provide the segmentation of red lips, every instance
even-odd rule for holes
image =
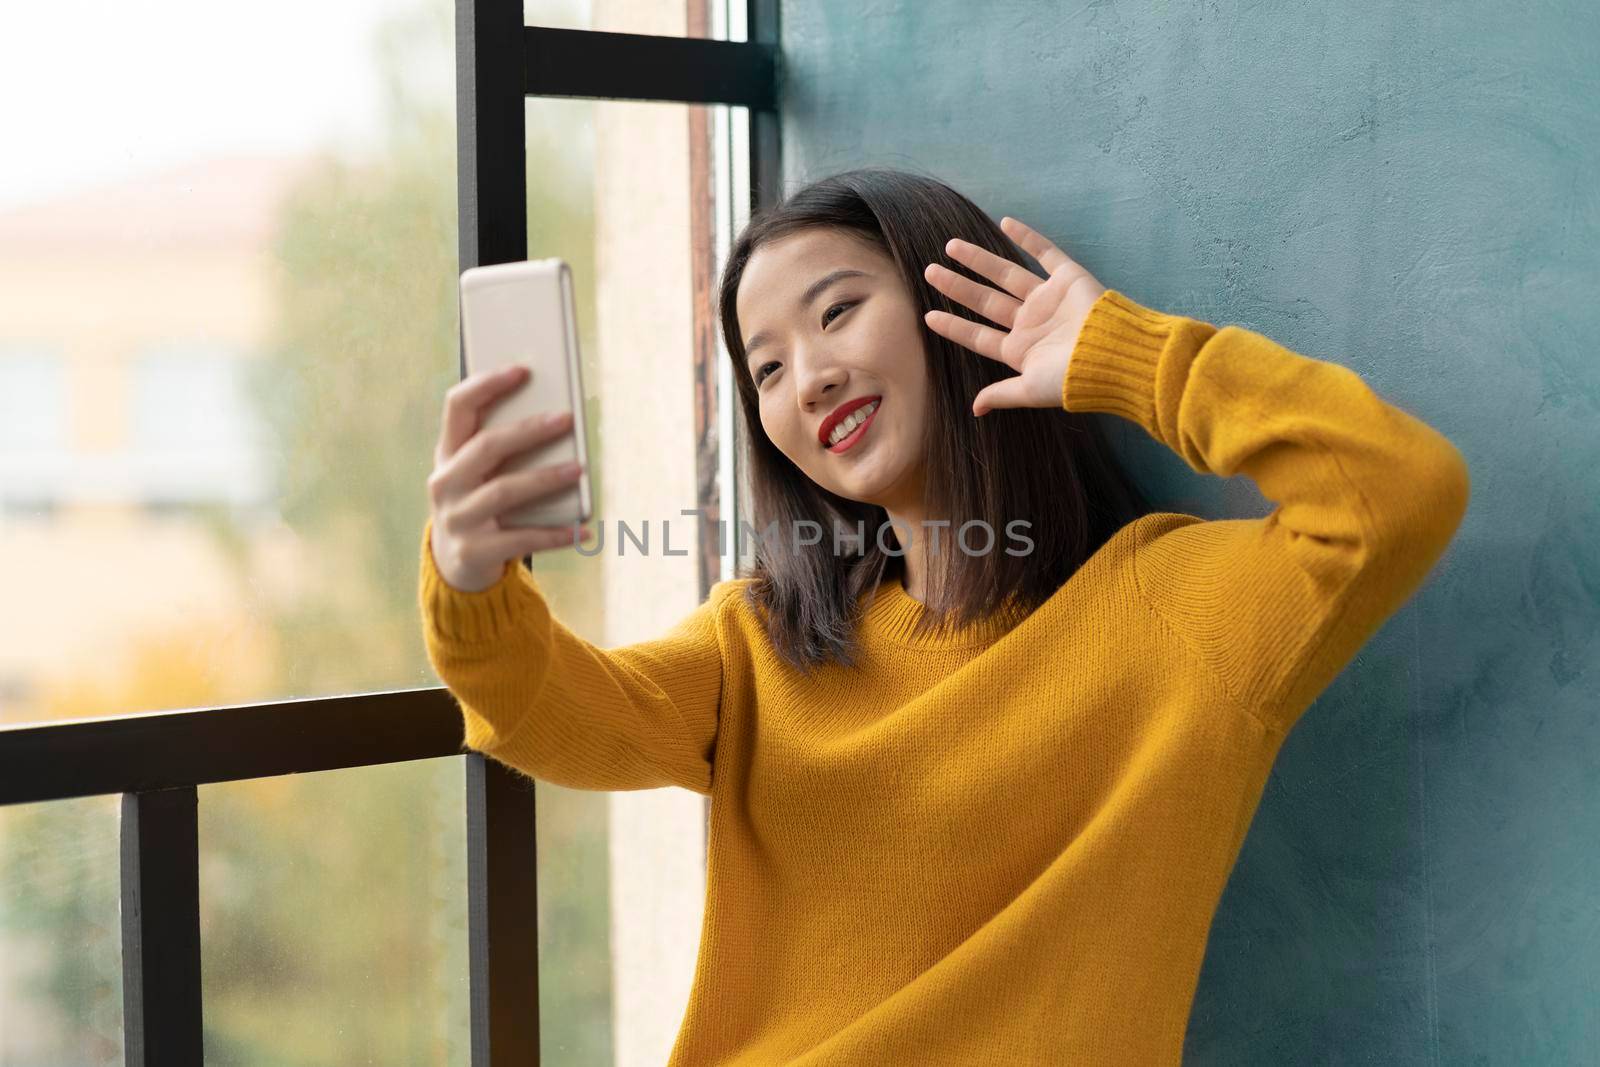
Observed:
[[[857,409],[873,401],[881,398],[875,395],[869,395],[844,402],[824,419],[818,431],[818,441],[826,448],[829,443],[829,437],[837,424]]]

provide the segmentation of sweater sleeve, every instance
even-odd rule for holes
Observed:
[[[1110,289],[1090,308],[1062,383],[1065,410],[1116,413],[1139,424],[1199,473],[1249,476],[1274,507],[1264,518],[1204,521],[1171,513],[1149,519],[1136,543],[1133,566],[1138,585],[1153,607],[1215,674],[1229,694],[1271,728],[1286,731],[1390,615],[1416,591],[1457,530],[1468,504],[1469,478],[1463,457],[1447,437],[1380,397],[1349,368],[1295,354],[1254,331],[1155,312]]]
[[[722,692],[723,662],[716,607],[738,583],[718,582],[710,597],[659,638],[606,651],[578,636],[553,616],[531,572],[518,560],[510,560],[496,585],[476,593],[455,589],[441,577],[431,554],[431,517],[422,537],[419,594],[425,644],[431,664],[463,711],[465,744],[541,780],[571,788],[590,790],[637,790],[675,785],[708,796]]]

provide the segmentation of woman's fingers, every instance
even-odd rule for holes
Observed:
[[[1052,275],[1063,269],[1083,270],[1084,269],[1051,241],[1035,230],[1013,217],[1005,216],[1000,223],[1002,230],[1021,247],[1031,255]]]
[[[933,331],[979,354],[1010,366],[1013,365],[1001,354],[1002,344],[1009,333],[985,326],[946,312],[934,310],[926,313],[925,322]]]
[[[1020,301],[1045,281],[1030,270],[960,238],[951,238],[944,249],[950,257],[999,285]]]
[[[472,491],[451,513],[461,529],[470,529],[484,522],[497,519],[513,508],[567,489],[581,477],[581,469],[575,470],[565,464],[545,464],[526,471],[494,477]]]
[[[1003,327],[1008,329],[1012,327],[1017,310],[1022,305],[1019,300],[971,280],[938,264],[929,264],[925,270],[925,279],[943,294]]]
[[[453,456],[436,467],[428,482],[429,497],[436,509],[443,509],[446,501],[465,496],[493,480],[491,476],[511,457],[531,450],[572,433],[573,414],[569,412],[550,412],[491,430],[478,430]]]
[[[520,384],[531,375],[531,370],[521,365],[515,365],[492,373],[473,375],[451,387],[447,392],[443,418],[435,456],[435,465],[439,466],[450,459],[479,429],[482,411],[491,402]]]
[[[546,527],[510,528],[485,540],[495,556],[509,559],[574,544],[589,538],[592,534],[588,527]]]

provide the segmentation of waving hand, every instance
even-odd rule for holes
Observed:
[[[1059,407],[1066,372],[1079,332],[1091,308],[1105,288],[1085,269],[1040,233],[1008,215],[1001,222],[1002,230],[1050,272],[1046,278],[960,238],[950,239],[945,251],[953,259],[1000,286],[996,288],[980,284],[938,264],[928,264],[924,278],[943,294],[1006,329],[995,329],[939,310],[927,312],[926,321],[931,330],[982,356],[999,361],[1018,374],[987,386],[974,397],[973,414],[978,417],[996,408]]]

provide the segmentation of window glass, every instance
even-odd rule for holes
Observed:
[[[713,8],[725,7],[727,0],[663,2],[659,0],[573,0],[563,3],[546,0],[524,0],[524,25],[566,29],[580,29],[639,34],[678,36],[742,41],[742,22],[735,23],[731,34],[724,19]]]
[[[119,796],[104,796],[0,808],[0,1063],[48,1067],[123,1064],[119,846]]]

